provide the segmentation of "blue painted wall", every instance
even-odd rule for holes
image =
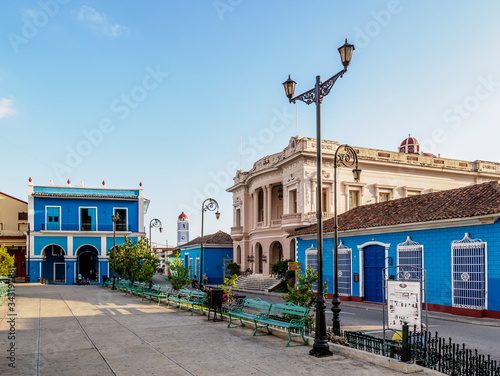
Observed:
[[[34,220],[35,222],[33,231],[38,231],[42,230],[42,224],[45,224],[45,206],[61,206],[60,219],[62,226],[62,230],[79,231],[79,207],[97,207],[97,222],[99,231],[113,231],[113,226],[112,217],[114,214],[114,208],[128,208],[128,223],[130,231],[138,232],[138,201],[112,199],[106,200],[69,198],[45,197],[35,197],[34,204]]]
[[[34,255],[38,256],[41,255],[42,250],[48,245],[54,244],[59,245],[67,254],[67,237],[65,236],[35,236],[34,239]]]
[[[397,245],[406,241],[408,235],[412,240],[423,245],[424,255],[424,267],[427,272],[427,280],[428,302],[432,304],[452,306],[452,258],[451,245],[452,241],[462,240],[467,232],[471,239],[480,239],[487,243],[487,281],[488,285],[487,306],[488,310],[500,311],[500,257],[500,221],[493,224],[415,231],[403,231],[394,233],[372,234],[357,236],[344,236],[339,232],[339,240],[343,241],[344,245],[352,249],[352,272],[361,274],[358,246],[368,242],[375,241],[383,243],[391,243],[388,252],[388,256],[392,261],[393,265],[397,265]],[[323,267],[324,271],[323,278],[328,280],[328,293],[333,293],[333,250],[334,246],[333,235],[325,234],[324,242]],[[317,247],[316,239],[305,240],[297,237],[298,260],[305,268],[305,250],[312,246]],[[360,282],[355,282],[353,277],[352,282],[353,296],[360,296]]]
[[[208,284],[223,284],[223,259],[227,258],[232,259],[233,248],[204,248],[203,271],[197,276],[199,281],[204,273],[208,274]],[[187,254],[188,258],[193,258],[193,269],[194,267],[196,258],[200,258],[201,252],[201,248],[196,248],[188,250],[182,250],[181,246],[180,255],[181,259],[184,261]],[[226,277],[228,277],[230,272],[226,270]],[[184,262],[186,269],[189,265]]]

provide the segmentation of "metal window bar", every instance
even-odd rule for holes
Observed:
[[[309,265],[310,265],[317,274],[318,270],[318,251],[313,244],[310,248],[306,249],[305,253],[306,259],[306,270]],[[318,291],[318,283],[316,282],[314,283],[313,284],[313,291],[316,292]]]
[[[197,275],[198,280],[201,280],[200,265],[200,258],[196,258],[195,261],[194,274]]]
[[[344,245],[341,240],[338,249],[338,289],[339,295],[348,296],[352,296],[352,260],[351,262],[352,249]]]
[[[397,249],[398,260],[397,264],[401,266],[398,271],[398,276],[403,276],[403,280],[414,281],[421,281],[423,277],[422,273],[423,263],[423,245],[412,240],[410,236],[408,236],[405,242],[398,244]],[[406,269],[405,266],[409,266]]]
[[[473,309],[486,309],[486,243],[479,239],[471,239],[467,232],[462,240],[452,242],[452,275],[453,307]]]
[[[189,278],[192,279],[194,275],[193,264],[193,258],[189,258],[188,261],[189,274]]]

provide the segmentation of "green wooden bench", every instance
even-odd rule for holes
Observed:
[[[269,328],[269,325],[276,327],[281,327],[286,329],[289,335],[289,339],[286,346],[289,348],[292,337],[301,337],[303,341],[303,345],[307,345],[308,341],[304,337],[304,328],[306,319],[309,313],[309,309],[290,303],[284,303],[280,304],[272,304],[267,314],[259,315],[254,318],[255,326],[254,336],[257,335],[257,328],[266,328],[267,332],[266,334],[273,334]],[[291,330],[297,330],[300,334],[292,334]]]
[[[10,288],[9,290],[8,284],[3,283],[5,282],[0,282],[0,306],[3,305],[4,302],[8,300],[9,296]]]
[[[227,327],[230,328],[231,323],[233,318],[240,319],[240,326],[244,326],[243,321],[241,320],[245,319],[253,322],[255,318],[259,316],[263,316],[268,314],[271,307],[271,303],[264,301],[259,298],[251,298],[247,299],[244,299],[241,306],[232,308],[228,313],[229,317],[229,323]],[[254,336],[256,332],[255,329]]]
[[[193,315],[195,309],[200,309],[204,315],[203,307],[206,295],[207,294],[203,292],[198,290],[191,290],[184,288],[179,290],[176,294],[169,294],[167,298],[167,305],[169,306],[171,301],[177,303],[178,312],[184,304],[188,307],[191,306],[191,315]]]
[[[129,293],[132,295],[136,294],[134,295],[138,296],[138,293],[143,291],[146,286],[146,283],[144,282],[139,282],[135,281],[131,286],[126,287],[124,292],[127,294]]]
[[[127,279],[120,279],[117,283],[115,280],[115,287],[120,291],[125,292],[126,290],[126,288],[128,288],[130,284],[130,281]]]
[[[142,296],[143,294],[143,300],[149,297],[149,301],[150,303],[153,299],[157,299],[158,303],[159,306],[160,303],[162,298],[166,299],[170,290],[170,286],[161,286],[156,284],[152,286],[151,290],[143,291]]]

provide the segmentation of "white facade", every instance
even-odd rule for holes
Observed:
[[[256,273],[270,274],[270,266],[281,259],[295,259],[295,240],[287,237],[296,228],[316,223],[316,139],[297,136],[290,139],[289,144],[283,151],[257,160],[250,171],[238,171],[234,180],[234,185],[226,191],[233,193],[233,226],[230,231],[234,241],[233,260],[241,265],[241,270],[251,269]],[[355,206],[455,188],[491,180],[500,180],[500,163],[480,161],[471,162],[437,157],[430,154],[421,154],[353,147],[358,155],[361,178],[359,182],[354,182],[352,168],[337,167],[337,209],[339,214]],[[324,140],[322,145],[323,153],[323,204],[324,220],[333,217],[334,187],[334,152],[341,145],[337,142]]]

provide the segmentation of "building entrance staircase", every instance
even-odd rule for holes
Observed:
[[[245,290],[261,291],[265,291],[279,283],[280,283],[280,279],[274,277],[257,274],[253,274],[248,276],[239,276],[236,282],[238,289]]]

